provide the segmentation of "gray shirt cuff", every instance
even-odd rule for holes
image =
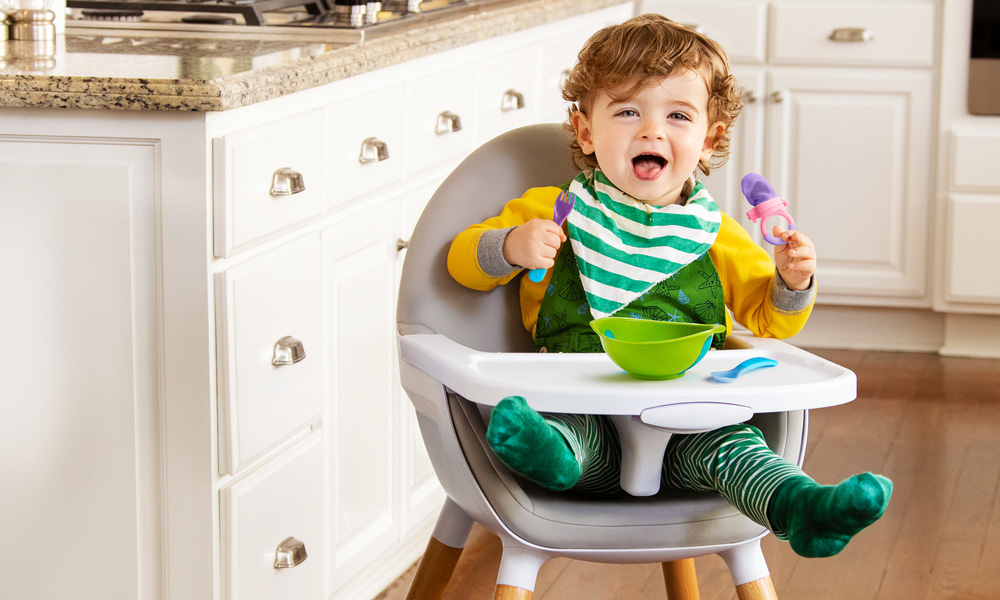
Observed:
[[[510,227],[503,229],[487,230],[482,233],[477,248],[477,256],[480,267],[489,277],[500,278],[508,276],[521,268],[508,263],[503,256],[503,245],[507,235],[516,227]]]
[[[776,270],[772,283],[771,290],[771,302],[780,312],[792,314],[799,313],[809,308],[813,302],[815,295],[815,275],[810,280],[809,287],[805,290],[799,291],[789,289],[784,281]]]

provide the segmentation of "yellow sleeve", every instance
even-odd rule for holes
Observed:
[[[746,327],[757,336],[783,339],[793,336],[801,330],[810,315],[815,297],[815,283],[805,292],[793,292],[787,289],[776,270],[773,261],[767,252],[752,240],[746,230],[728,215],[723,214],[723,221],[715,243],[709,251],[720,277],[726,303],[736,321]]]
[[[472,225],[455,237],[449,250],[447,263],[449,272],[456,281],[469,288],[479,290],[489,290],[499,285],[507,283],[522,271],[517,269],[507,275],[499,277],[489,275],[480,263],[480,244],[485,232],[519,226],[534,218],[552,219],[554,201],[560,190],[554,187],[529,189],[521,198],[512,200],[506,204],[500,214],[481,223]]]

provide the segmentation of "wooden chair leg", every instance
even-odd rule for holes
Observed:
[[[738,600],[777,600],[777,596],[770,575],[766,577],[737,586],[736,589]]]
[[[661,563],[667,594],[668,600],[700,600],[700,595],[697,579],[694,559],[690,558]]]
[[[406,600],[440,600],[451,577],[464,548],[454,548],[446,545],[431,537],[407,593]]]
[[[496,586],[494,600],[531,600],[533,594],[532,591],[512,586],[500,584]]]

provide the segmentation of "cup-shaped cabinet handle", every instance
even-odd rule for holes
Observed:
[[[303,542],[292,537],[288,537],[281,542],[276,549],[274,565],[274,569],[288,568],[292,568],[302,563],[308,557],[305,546]]]
[[[846,42],[850,43],[863,42],[870,42],[874,40],[874,36],[867,28],[859,27],[847,27],[833,30],[828,39],[835,42]]]
[[[461,120],[459,116],[449,111],[439,113],[436,119],[435,132],[438,135],[443,135],[449,133],[460,131],[462,128]]]
[[[281,168],[273,173],[271,187],[269,192],[271,196],[280,196],[297,194],[305,190],[304,178],[302,174],[290,168]]]
[[[501,110],[505,112],[522,109],[525,107],[524,94],[513,89],[508,89],[503,95],[501,102]]]
[[[290,336],[285,336],[278,340],[274,346],[272,362],[272,366],[281,366],[294,364],[303,360],[306,356],[302,342]]]
[[[365,164],[383,161],[389,158],[388,148],[386,143],[374,137],[369,137],[362,142],[359,160],[360,163]]]

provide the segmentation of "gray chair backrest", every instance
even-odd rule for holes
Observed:
[[[468,156],[438,188],[420,217],[410,240],[402,270],[397,307],[397,326],[400,334],[425,333],[440,333],[468,347],[482,351],[534,351],[534,345],[521,320],[517,280],[486,293],[469,289],[453,281],[447,270],[447,254],[453,237],[469,226],[499,214],[505,204],[533,187],[564,185],[579,172],[573,165],[568,146],[570,134],[557,124],[541,124],[516,129],[491,140]]]

